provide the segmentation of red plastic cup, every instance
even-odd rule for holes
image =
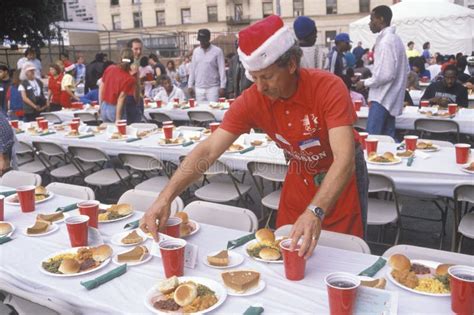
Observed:
[[[16,190],[21,208],[22,212],[33,212],[35,209],[35,189],[36,187],[32,185],[28,185],[26,186],[21,186],[16,189]]]
[[[46,120],[42,120],[38,122],[39,126],[40,129],[44,131],[47,131],[48,129],[48,121]]]
[[[172,125],[164,125],[163,128],[162,127],[164,133],[165,139],[172,139],[173,135],[173,130],[174,126]]]
[[[166,121],[162,122],[162,125],[165,126],[170,125],[174,125],[174,122],[172,121]]]
[[[4,221],[4,196],[2,195],[0,195],[0,221]]]
[[[298,255],[298,252],[301,244],[299,243],[294,251],[290,251],[291,239],[288,239],[280,242],[280,248],[284,263],[285,275],[288,280],[296,281],[304,279],[305,272],[306,260]]]
[[[195,99],[193,98],[191,98],[188,100],[189,102],[190,107],[195,107]]]
[[[144,105],[147,106],[149,105],[150,99],[148,98],[144,98]]]
[[[179,238],[180,236],[180,226],[182,222],[182,219],[177,217],[170,217],[167,222],[164,234],[168,235],[172,237]]]
[[[456,144],[455,145],[456,159],[456,163],[459,164],[466,164],[468,161],[470,153],[470,144],[460,143]]]
[[[448,104],[448,111],[450,115],[455,115],[457,110],[457,106],[458,108],[457,104],[453,103],[452,104]]]
[[[378,139],[370,138],[366,138],[365,140],[365,144],[367,152],[367,155],[371,154],[373,152],[377,152]]]
[[[225,97],[220,97],[218,100],[219,103],[221,103],[225,102],[226,98],[225,100]]]
[[[179,103],[180,99],[179,101],[179,98],[174,98],[173,101],[175,103]]]
[[[71,130],[78,131],[80,123],[76,121],[73,121],[69,123]]]
[[[404,136],[406,150],[416,151],[417,144],[418,136],[410,135],[406,135],[408,136]]]
[[[80,123],[81,121],[80,117],[76,117],[72,118],[73,123],[74,122],[76,122]]]
[[[39,123],[39,121],[44,120],[45,120],[45,118],[41,116],[35,118],[37,123]]]
[[[366,144],[365,141],[367,138],[369,134],[366,132],[359,132],[359,141],[362,146],[362,147],[365,151],[366,148]]]
[[[210,123],[209,125],[211,132],[211,133],[218,129],[220,125],[220,123],[216,122],[212,122],[214,123]]]
[[[125,135],[127,130],[127,125],[122,123],[117,123],[116,126],[118,131],[121,135]]]
[[[19,128],[19,121],[17,120],[12,120],[11,119],[10,124],[12,127],[12,128],[17,129]]]
[[[98,228],[99,203],[99,201],[93,200],[87,200],[89,201],[84,201],[77,204],[77,206],[81,215],[85,215],[89,217],[88,225],[95,228]]]
[[[65,224],[66,224],[70,240],[71,246],[72,247],[88,246],[88,225],[89,217],[85,215],[78,215],[76,216],[72,216],[65,219]]]
[[[354,107],[357,112],[359,112],[361,108],[362,104],[362,101],[360,100],[355,100],[354,103]]]
[[[228,100],[229,106],[233,104],[232,103],[236,100],[234,99],[230,99]]]
[[[127,124],[127,120],[126,119],[122,119],[120,120],[119,120],[115,123],[122,124]]]
[[[331,315],[348,315],[352,314],[354,304],[356,299],[357,289],[360,285],[360,281],[357,276],[348,273],[342,272],[336,272],[330,274],[326,276],[325,280],[328,293],[330,312]]]
[[[430,103],[428,100],[421,100],[420,102],[420,106],[423,107],[429,107]]]
[[[474,268],[466,266],[452,266],[448,269],[448,273],[450,277],[451,299],[451,308],[454,313],[462,315],[474,314]]]
[[[158,108],[160,108],[162,105],[162,100],[157,100],[156,103]]]
[[[175,276],[179,277],[184,275],[184,255],[185,251],[186,241],[181,239],[170,239],[159,242],[158,246],[159,246],[164,269],[165,274],[166,278],[170,277]]]

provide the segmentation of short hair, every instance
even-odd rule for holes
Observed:
[[[168,75],[164,74],[159,77],[160,82],[163,81],[170,81],[170,82],[172,81],[170,77]]]
[[[371,11],[373,12],[375,16],[383,18],[383,19],[387,26],[391,24],[392,16],[393,16],[392,11],[389,6],[383,5],[381,5],[376,7]]]
[[[425,62],[424,58],[420,57],[415,57],[413,60],[413,66],[417,66],[416,67],[421,70],[419,71],[421,72],[425,71]]]
[[[302,51],[298,44],[294,43],[295,44],[291,47],[282,55],[275,61],[275,64],[280,67],[287,67],[292,57],[294,57],[298,68],[300,67],[300,63],[302,55]]]
[[[137,38],[134,38],[132,39],[127,42],[127,46],[128,48],[132,48],[133,47],[133,43],[138,43],[143,45],[143,43],[141,39]]]
[[[428,49],[428,47],[430,44],[430,42],[425,42],[423,45],[423,49]]]
[[[148,66],[149,58],[147,56],[143,56],[142,58],[141,56],[139,63],[141,67],[145,67]]]
[[[358,59],[355,64],[357,68],[360,68],[364,66],[364,63],[362,59]]]
[[[444,56],[440,54],[438,54],[436,58],[436,63],[443,63],[445,60]]]
[[[153,61],[158,63],[159,61],[159,59],[157,55],[153,53],[152,52],[149,56],[149,59],[152,59]]]
[[[29,47],[31,48],[27,48],[24,53],[25,58],[28,54],[32,53],[36,54],[36,52],[33,48]]]
[[[408,48],[410,45],[414,45],[414,42],[413,41],[409,41],[407,44]]]
[[[458,71],[456,66],[452,64],[448,65],[447,65],[444,70],[443,73],[444,74],[448,71],[453,71],[455,74],[456,76],[458,73]]]
[[[59,65],[54,63],[53,63],[49,65],[50,68],[54,68],[58,75],[59,74],[61,73],[61,69]]]
[[[9,71],[9,70],[8,66],[4,64],[0,64],[0,70],[3,71]]]

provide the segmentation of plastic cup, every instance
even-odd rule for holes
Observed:
[[[467,266],[452,266],[448,269],[448,273],[450,277],[451,299],[451,307],[452,311],[456,314],[474,314],[474,268]]]
[[[95,228],[98,228],[99,203],[99,201],[93,200],[87,200],[89,201],[78,202],[77,206],[81,215],[85,215],[89,217],[88,225]]]
[[[127,120],[126,119],[123,119],[119,120],[115,123],[122,124],[126,124],[127,126]]]
[[[369,134],[366,132],[359,132],[359,141],[362,146],[362,147],[365,151],[366,147],[366,143],[365,140],[366,140]]]
[[[46,120],[40,120],[38,123],[40,129],[44,131],[47,131],[48,129],[48,121]]]
[[[365,144],[367,152],[367,155],[371,154],[373,152],[377,153],[377,151],[378,139],[370,138],[366,138],[365,140]]]
[[[416,151],[417,144],[418,136],[410,135],[406,135],[408,136],[404,136],[406,150]]]
[[[162,105],[162,100],[157,100],[156,103],[158,108],[160,108]]]
[[[4,221],[4,196],[2,195],[0,195],[0,221]]]
[[[121,135],[125,135],[127,130],[127,125],[122,123],[117,123],[116,126],[118,131]]]
[[[288,280],[296,281],[304,279],[305,272],[306,260],[298,255],[298,252],[301,244],[299,243],[296,247],[294,251],[290,251],[291,239],[288,239],[280,242],[280,248],[284,263],[285,275]]]
[[[215,122],[214,123],[210,123],[209,125],[211,132],[213,132],[219,128],[220,124],[221,123]]]
[[[164,234],[168,235],[172,237],[179,238],[180,236],[180,226],[182,222],[182,219],[177,217],[170,217],[167,222]]]
[[[342,272],[336,272],[330,274],[326,276],[325,280],[328,294],[329,306],[331,315],[348,315],[352,314],[354,304],[356,299],[357,289],[360,285],[360,281],[357,276],[348,273]]]
[[[165,274],[166,278],[170,277],[175,276],[179,277],[184,275],[184,259],[185,247],[187,243],[185,240],[179,239],[170,239],[159,242],[158,246],[159,246]]]
[[[81,121],[80,117],[76,117],[72,118],[73,123],[74,122],[76,122],[80,123]]]
[[[453,104],[448,104],[448,111],[450,115],[455,115],[457,111],[457,106],[458,108],[457,104],[451,103]]]
[[[470,144],[460,143],[456,144],[455,145],[456,159],[456,163],[459,164],[466,164],[468,161],[470,153]]]
[[[32,185],[29,185],[25,186],[21,186],[16,189],[20,205],[22,212],[26,213],[27,212],[33,212],[35,209],[35,189],[36,187]]]
[[[88,225],[89,217],[85,215],[78,215],[76,216],[72,216],[65,219],[65,224],[66,224],[70,240],[71,246],[72,247],[88,246]]]
[[[144,98],[144,105],[147,106],[148,106],[148,105],[150,101],[150,99],[146,98]]]
[[[172,121],[166,121],[162,122],[162,125],[165,126],[170,125],[174,125],[174,122]]]
[[[194,98],[191,98],[188,100],[190,107],[195,107],[195,99]]]
[[[360,100],[355,100],[354,103],[354,107],[357,112],[359,112],[361,108],[362,104],[362,101]]]
[[[179,98],[173,98],[173,102],[175,103],[179,103]]]
[[[72,123],[71,121],[69,125],[71,129],[71,130],[78,131],[80,123],[76,121],[72,121]]]
[[[421,100],[420,102],[420,106],[423,107],[429,107],[430,103],[428,100]]]
[[[37,117],[35,119],[38,124],[40,122],[38,121],[45,120],[45,118],[41,116]]]
[[[173,130],[174,126],[172,125],[165,125],[164,127],[163,125],[163,129],[162,127],[164,133],[165,139],[172,139],[173,135]]]
[[[19,128],[19,121],[17,120],[12,120],[11,119],[10,124],[12,127],[12,128],[17,129]]]
[[[224,98],[226,97],[220,97],[218,100],[219,103],[224,103],[226,99]]]

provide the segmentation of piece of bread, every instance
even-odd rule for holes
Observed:
[[[454,266],[451,264],[440,264],[436,269],[436,275],[442,276],[448,274],[448,271],[449,267]]]
[[[175,217],[179,217],[182,221],[183,224],[185,224],[189,222],[189,218],[187,213],[182,211],[175,213]]]
[[[163,294],[169,294],[173,292],[178,286],[179,285],[179,281],[177,277],[175,276],[174,276],[160,282],[158,286],[158,290]]]
[[[50,223],[63,219],[64,217],[64,213],[62,212],[54,212],[56,213],[48,214],[39,214],[37,215],[37,219],[40,219],[45,221],[52,222]]]
[[[79,262],[74,259],[66,258],[64,259],[63,259],[58,269],[62,274],[75,274],[75,273],[79,272],[81,266]]]
[[[368,280],[361,280],[361,285],[369,287],[384,289],[386,285],[386,279],[384,278],[378,278],[380,279]]]
[[[131,205],[129,204],[115,204],[117,205],[113,205],[108,209],[106,210],[109,212],[113,212],[123,216],[127,215],[133,212],[133,209]]]
[[[47,195],[48,193],[48,192],[45,187],[41,186],[39,186],[35,188],[35,194],[38,195]]]
[[[102,245],[99,245],[101,246],[91,248],[92,253],[92,257],[95,261],[100,262],[102,262],[106,260],[111,256],[113,252],[112,248],[108,245],[104,245],[106,244]]]
[[[258,285],[260,277],[260,273],[254,271],[244,270],[239,271],[231,271],[222,273],[221,276],[224,283],[227,287],[239,293],[243,293],[254,287]]]
[[[117,259],[119,263],[126,262],[141,262],[148,253],[148,250],[146,246],[136,246],[131,250],[127,252],[117,255]]]
[[[138,234],[136,230],[134,230],[122,239],[121,242],[124,244],[134,244],[139,243],[143,241],[143,237]]]
[[[394,154],[390,152],[385,152],[382,156],[388,160],[393,161],[395,158]]]
[[[217,254],[213,256],[207,256],[208,263],[213,266],[228,266],[229,262],[228,250],[222,250]]]
[[[272,261],[280,259],[281,255],[281,254],[277,249],[269,247],[264,247],[259,251],[259,255],[261,259]]]
[[[174,292],[173,298],[174,298],[175,303],[181,306],[182,307],[186,306],[192,303],[197,296],[197,286],[192,283],[185,283],[180,285],[179,285]]]
[[[410,270],[411,266],[411,262],[410,262],[409,258],[404,255],[400,254],[393,254],[389,259],[389,263],[390,267],[394,270],[402,271],[403,270]]]
[[[263,144],[263,141],[259,140],[254,140],[249,143],[253,146],[259,146]]]
[[[11,225],[5,222],[1,222],[0,225],[0,235],[5,235],[11,232],[12,230],[12,229]]]
[[[275,236],[273,232],[269,229],[264,228],[259,230],[255,233],[255,236],[258,242],[264,242],[264,241],[273,243],[275,240]]]
[[[45,233],[48,229],[51,223],[50,222],[39,219],[37,219],[32,227],[27,228],[27,234],[30,234],[35,235]]]

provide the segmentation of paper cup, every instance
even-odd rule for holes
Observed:
[[[162,258],[163,265],[164,271],[166,278],[171,278],[169,277],[175,276],[179,277],[184,275],[184,257],[185,251],[186,241],[181,239],[163,240],[158,244]]]
[[[460,143],[456,144],[455,143],[456,162],[458,164],[465,164],[468,162],[470,153],[470,144]]]
[[[0,221],[4,221],[4,196],[2,195],[0,195]]]
[[[218,100],[219,103],[224,103],[226,99],[225,97],[220,97]]]
[[[367,138],[366,140],[365,138],[365,142],[367,153],[367,155],[371,154],[373,152],[377,153],[377,151],[378,139],[371,138]]]
[[[65,220],[65,224],[66,224],[70,240],[71,247],[75,247],[86,246],[88,245],[88,225],[89,217],[85,215],[77,215],[75,216],[67,217]]]
[[[19,128],[19,121],[17,120],[12,120],[11,119],[10,124],[12,127],[12,128],[17,129]]]
[[[354,103],[354,107],[357,112],[359,112],[361,108],[362,104],[362,101],[360,100],[355,100]]]
[[[158,108],[160,108],[162,105],[162,100],[157,100],[156,103]]]
[[[404,136],[406,150],[416,151],[417,144],[418,136],[410,135],[406,135],[408,136]]]
[[[474,268],[467,266],[452,266],[448,269],[448,273],[450,277],[451,299],[451,307],[452,311],[456,314],[474,314]]]
[[[330,311],[330,315],[347,315],[352,314],[354,304],[356,299],[357,289],[360,285],[360,281],[357,276],[348,273],[342,272],[336,272],[330,274],[326,276],[325,280],[327,289]]]
[[[72,121],[72,123],[71,121],[69,125],[71,129],[71,130],[78,131],[80,123],[76,121]]]
[[[429,107],[430,103],[428,100],[421,100],[420,102],[420,106],[423,107]]]
[[[44,131],[47,131],[48,129],[48,121],[46,120],[42,120],[38,122],[39,128]]]
[[[35,119],[37,123],[38,123],[43,120],[44,120],[46,119],[42,116],[38,116],[40,117],[36,117]],[[39,127],[39,124],[38,125]]]
[[[88,225],[95,228],[98,228],[98,224],[99,206],[100,202],[95,200],[87,200],[89,201],[84,201],[77,204],[77,206],[81,215],[85,215],[89,217]]]
[[[195,99],[194,98],[191,98],[188,100],[190,107],[195,107]]]
[[[164,234],[168,235],[172,237],[179,238],[180,236],[180,226],[182,222],[182,219],[177,217],[170,217],[167,222]]]
[[[457,106],[458,108],[457,104],[453,104],[455,103],[452,104],[448,104],[448,111],[450,115],[455,115],[457,111]]]
[[[362,146],[362,147],[365,151],[366,148],[366,144],[365,141],[367,138],[369,134],[366,132],[359,132],[359,141]]]
[[[162,125],[165,126],[170,125],[174,125],[174,122],[172,121],[166,121],[162,122]]]
[[[127,127],[127,125],[122,123],[117,123],[116,125],[118,132],[122,135],[126,135]]]
[[[305,272],[306,260],[298,255],[298,253],[301,243],[298,243],[294,251],[290,251],[291,239],[288,239],[280,242],[280,248],[284,263],[285,275],[288,280],[296,281],[304,279]]]
[[[35,186],[31,185],[26,185],[28,186],[21,186],[16,189],[20,205],[22,212],[31,212],[35,210]]]
[[[211,123],[209,125],[211,132],[213,132],[219,128],[220,124],[221,123],[215,122]]]
[[[148,105],[150,101],[150,99],[148,98],[144,98],[143,101],[144,101],[144,105],[147,106],[148,106]]]

